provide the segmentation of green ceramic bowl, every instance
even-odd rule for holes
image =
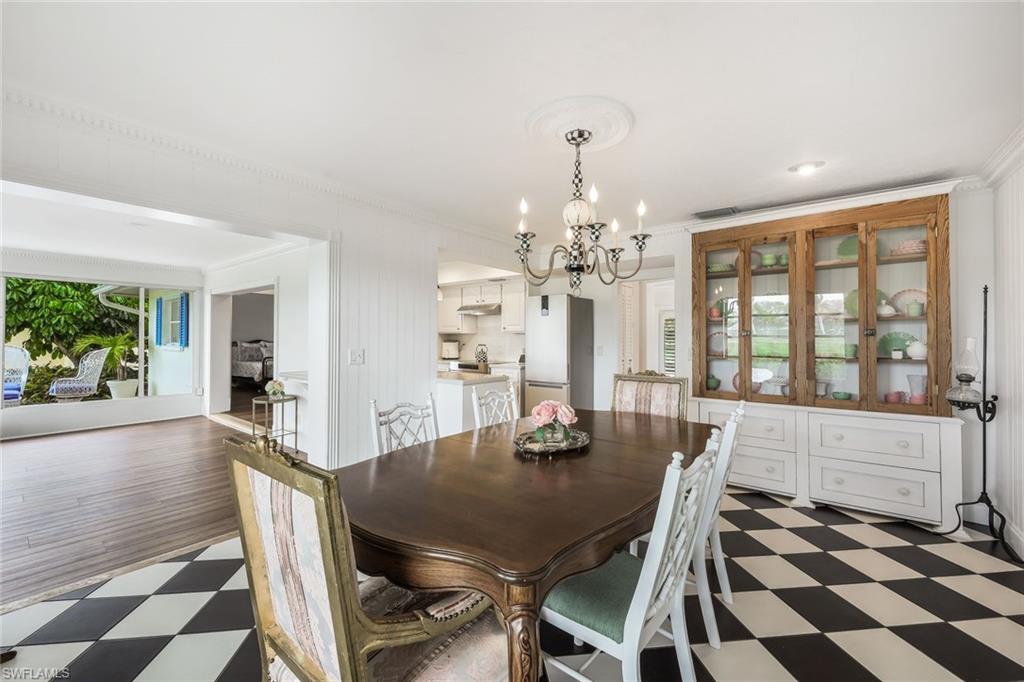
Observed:
[[[832,391],[832,398],[838,400],[848,400],[852,398],[852,394],[850,392],[840,391]]]

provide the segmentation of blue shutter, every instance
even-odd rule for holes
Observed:
[[[188,346],[189,332],[189,294],[186,292],[181,292],[179,300],[180,317],[179,334],[179,345],[182,349]]]
[[[155,325],[155,343],[157,347],[163,345],[162,333],[163,311],[163,298],[156,298]]]

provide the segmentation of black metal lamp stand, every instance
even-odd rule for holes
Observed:
[[[994,419],[997,411],[996,403],[999,397],[993,394],[990,398],[987,392],[987,345],[988,323],[988,296],[989,288],[986,284],[983,288],[983,329],[982,352],[982,400],[976,403],[950,400],[951,405],[962,411],[974,409],[982,425],[982,488],[979,496],[975,501],[959,503],[955,507],[958,518],[957,527],[943,534],[951,534],[963,526],[963,518],[961,514],[961,507],[983,504],[988,508],[988,524],[991,534],[1001,545],[1014,562],[1023,563],[1021,558],[1005,539],[1004,529],[1006,524],[1006,517],[996,509],[987,491],[987,424]],[[995,525],[998,518],[998,527]]]

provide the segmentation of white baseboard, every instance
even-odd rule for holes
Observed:
[[[1024,530],[1007,521],[1004,531],[1006,539],[1009,543],[1019,555],[1024,555]]]

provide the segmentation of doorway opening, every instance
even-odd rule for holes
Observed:
[[[619,358],[617,372],[622,373],[632,373],[650,371],[669,376],[675,376],[677,371],[677,354],[675,298],[675,283],[673,278],[619,283],[618,301],[619,339]]]
[[[265,393],[266,384],[275,377],[275,343],[277,336],[277,306],[276,285],[270,284],[236,291],[213,294],[211,298],[211,356],[210,415],[219,422],[250,433],[253,428],[253,399]],[[265,426],[262,411],[257,411],[256,432],[262,432]]]

